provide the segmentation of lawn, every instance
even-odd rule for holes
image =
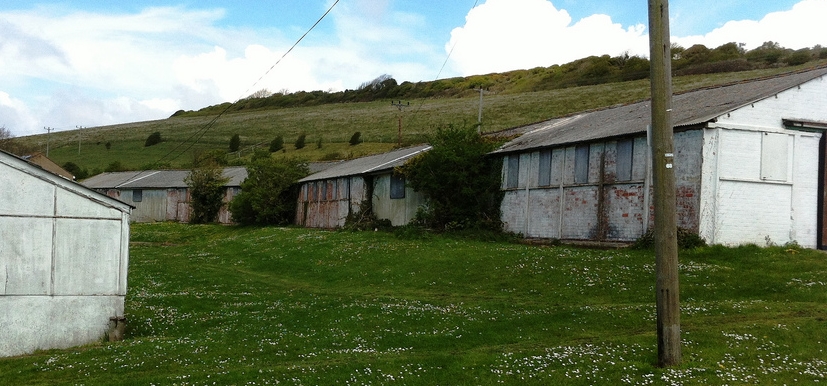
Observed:
[[[610,384],[810,384],[827,382],[827,356],[823,344],[827,334],[827,254],[794,247],[709,247],[680,253],[683,365],[667,369],[657,369],[653,253],[648,251],[583,249],[566,246],[533,246],[514,243],[406,233],[406,238],[383,232],[324,231],[292,228],[258,228],[164,224],[133,224],[125,341],[102,342],[74,349],[42,351],[26,356],[0,359],[0,384],[45,385],[63,384],[172,385],[365,385]]]

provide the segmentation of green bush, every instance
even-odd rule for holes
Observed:
[[[306,135],[305,133],[301,133],[294,143],[294,147],[298,150],[304,148],[306,144]]]
[[[151,134],[150,134],[147,138],[144,146],[147,147],[155,145],[162,142],[163,141],[160,132],[155,132]],[[107,141],[107,149],[109,148],[109,144]]]
[[[428,139],[434,148],[415,157],[397,171],[405,176],[412,189],[423,193],[429,201],[428,206],[419,212],[417,218],[422,225],[441,230],[476,229],[491,229],[499,231],[502,227],[499,208],[503,195],[500,189],[500,181],[501,159],[486,155],[496,148],[496,143],[480,136],[473,127],[460,129],[451,126],[438,129],[436,134]]]
[[[246,225],[258,224],[263,225],[285,225],[294,222],[298,189],[297,181],[309,174],[306,163],[293,159],[273,159],[268,152],[257,152],[248,166],[248,176],[241,186],[241,193],[234,198],[230,205],[233,220],[238,223]]]
[[[350,138],[349,143],[352,147],[353,146],[357,145],[362,142],[361,137],[361,132],[358,131],[354,133],[353,134]]]
[[[192,210],[190,218],[190,223],[198,224],[211,223],[216,221],[223,204],[223,200],[228,179],[223,177],[223,169],[217,162],[205,162],[195,167],[185,179],[185,183],[189,186],[191,199],[190,204]]]
[[[270,143],[269,152],[273,153],[283,149],[284,141],[282,136],[278,136]]]
[[[231,139],[229,143],[229,151],[232,152],[236,152],[239,150],[241,143],[240,135],[238,134],[234,134],[231,138]]]

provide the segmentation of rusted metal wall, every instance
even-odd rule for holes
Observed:
[[[519,157],[519,179],[516,187],[508,187],[506,182],[509,162],[503,162],[503,187],[505,195],[501,208],[506,230],[522,234],[526,237],[605,241],[630,241],[640,237],[653,222],[652,206],[650,202],[651,190],[647,168],[648,146],[645,137],[632,138],[631,153],[627,150],[624,158],[618,154],[618,141],[612,140],[548,150],[551,155],[541,156],[542,149],[508,156]],[[700,174],[702,158],[702,132],[698,129],[675,134],[676,191],[680,226],[697,232],[700,201]],[[541,178],[544,170],[551,172],[551,177]],[[625,176],[619,180],[618,170],[625,170]],[[548,162],[548,166],[544,168],[540,162]],[[587,147],[588,157],[583,157]],[[587,171],[584,165],[580,162],[587,162]]]
[[[318,228],[336,228],[344,226],[348,215],[352,213],[356,213],[360,210],[360,206],[367,196],[364,177],[344,177],[333,179],[307,182],[302,185],[297,202],[296,224],[307,227]]]

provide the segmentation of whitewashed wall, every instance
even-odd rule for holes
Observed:
[[[127,284],[129,225],[129,206],[31,166],[21,160],[6,154],[0,154],[0,356],[22,355],[39,349],[62,348],[85,344],[101,339],[108,330],[111,317],[123,317]]]
[[[730,245],[752,243],[760,245],[785,243],[794,241],[805,247],[817,247],[818,178],[819,143],[822,133],[788,130],[783,126],[782,119],[790,119],[827,122],[827,81],[822,77],[741,108],[718,118],[717,122],[704,131],[704,154],[700,235],[711,243]]]

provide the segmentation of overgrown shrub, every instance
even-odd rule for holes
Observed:
[[[423,193],[429,201],[428,207],[419,212],[418,219],[423,225],[440,230],[479,229],[501,230],[500,205],[503,195],[500,189],[500,178],[501,162],[499,158],[490,157],[486,155],[496,148],[496,143],[482,137],[472,128],[457,128],[450,126],[446,128],[439,128],[436,134],[429,137],[432,149],[415,157],[397,171],[406,177],[408,183],[415,190]]]
[[[153,132],[155,133],[150,134],[147,138],[144,146],[147,147],[155,145],[162,142],[163,141],[160,132]],[[107,149],[109,148],[107,145]],[[108,141],[107,144],[109,144]]]
[[[370,200],[364,200],[361,204],[358,211],[349,213],[346,219],[343,229],[354,231],[377,230],[390,230],[393,228],[390,220],[386,219],[378,219],[372,209]]]
[[[692,249],[707,246],[706,241],[696,233],[686,229],[678,227],[677,230],[677,243],[679,249]],[[651,228],[634,242],[631,247],[635,249],[653,249],[655,246],[654,233],[654,229]]]
[[[210,158],[195,159],[194,166],[185,180],[190,189],[190,205],[192,209],[190,217],[190,223],[197,224],[211,223],[216,221],[223,205],[223,201],[225,190],[225,185],[229,180],[223,176],[223,169],[217,160]]]
[[[241,186],[241,193],[234,198],[230,205],[233,220],[238,223],[248,225],[256,224],[263,225],[283,225],[292,223],[295,217],[298,188],[297,181],[309,174],[306,163],[293,159],[273,159],[268,152],[260,151],[255,153],[251,162],[248,166],[248,176]]]

